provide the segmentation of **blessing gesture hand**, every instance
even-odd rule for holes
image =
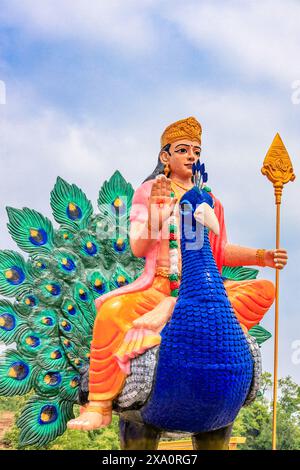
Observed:
[[[157,177],[153,184],[149,200],[148,211],[148,226],[149,230],[160,231],[164,223],[172,214],[177,201],[176,197],[172,198],[171,195],[172,190],[171,187],[171,180],[167,178],[163,175]]]

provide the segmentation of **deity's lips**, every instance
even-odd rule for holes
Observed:
[[[192,164],[185,164],[184,166],[189,169],[192,170]]]

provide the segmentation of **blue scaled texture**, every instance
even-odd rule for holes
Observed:
[[[194,213],[198,205],[204,202],[213,207],[213,200],[209,194],[196,187],[184,194],[180,202],[181,216],[181,233],[182,279],[180,285],[179,294],[172,317],[161,333],[162,339],[160,347],[155,380],[150,398],[142,411],[142,417],[145,422],[162,429],[171,431],[204,432],[219,429],[233,422],[245,401],[251,384],[253,373],[253,362],[246,338],[232,308],[211,250],[207,228],[195,221]]]

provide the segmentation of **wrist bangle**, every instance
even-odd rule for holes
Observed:
[[[256,261],[258,266],[266,267],[265,260],[265,254],[266,250],[264,249],[257,249],[256,254]]]

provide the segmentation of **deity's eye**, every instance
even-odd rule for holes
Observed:
[[[183,154],[187,152],[188,151],[184,148],[179,148],[181,149],[177,149],[176,152],[177,153]]]

